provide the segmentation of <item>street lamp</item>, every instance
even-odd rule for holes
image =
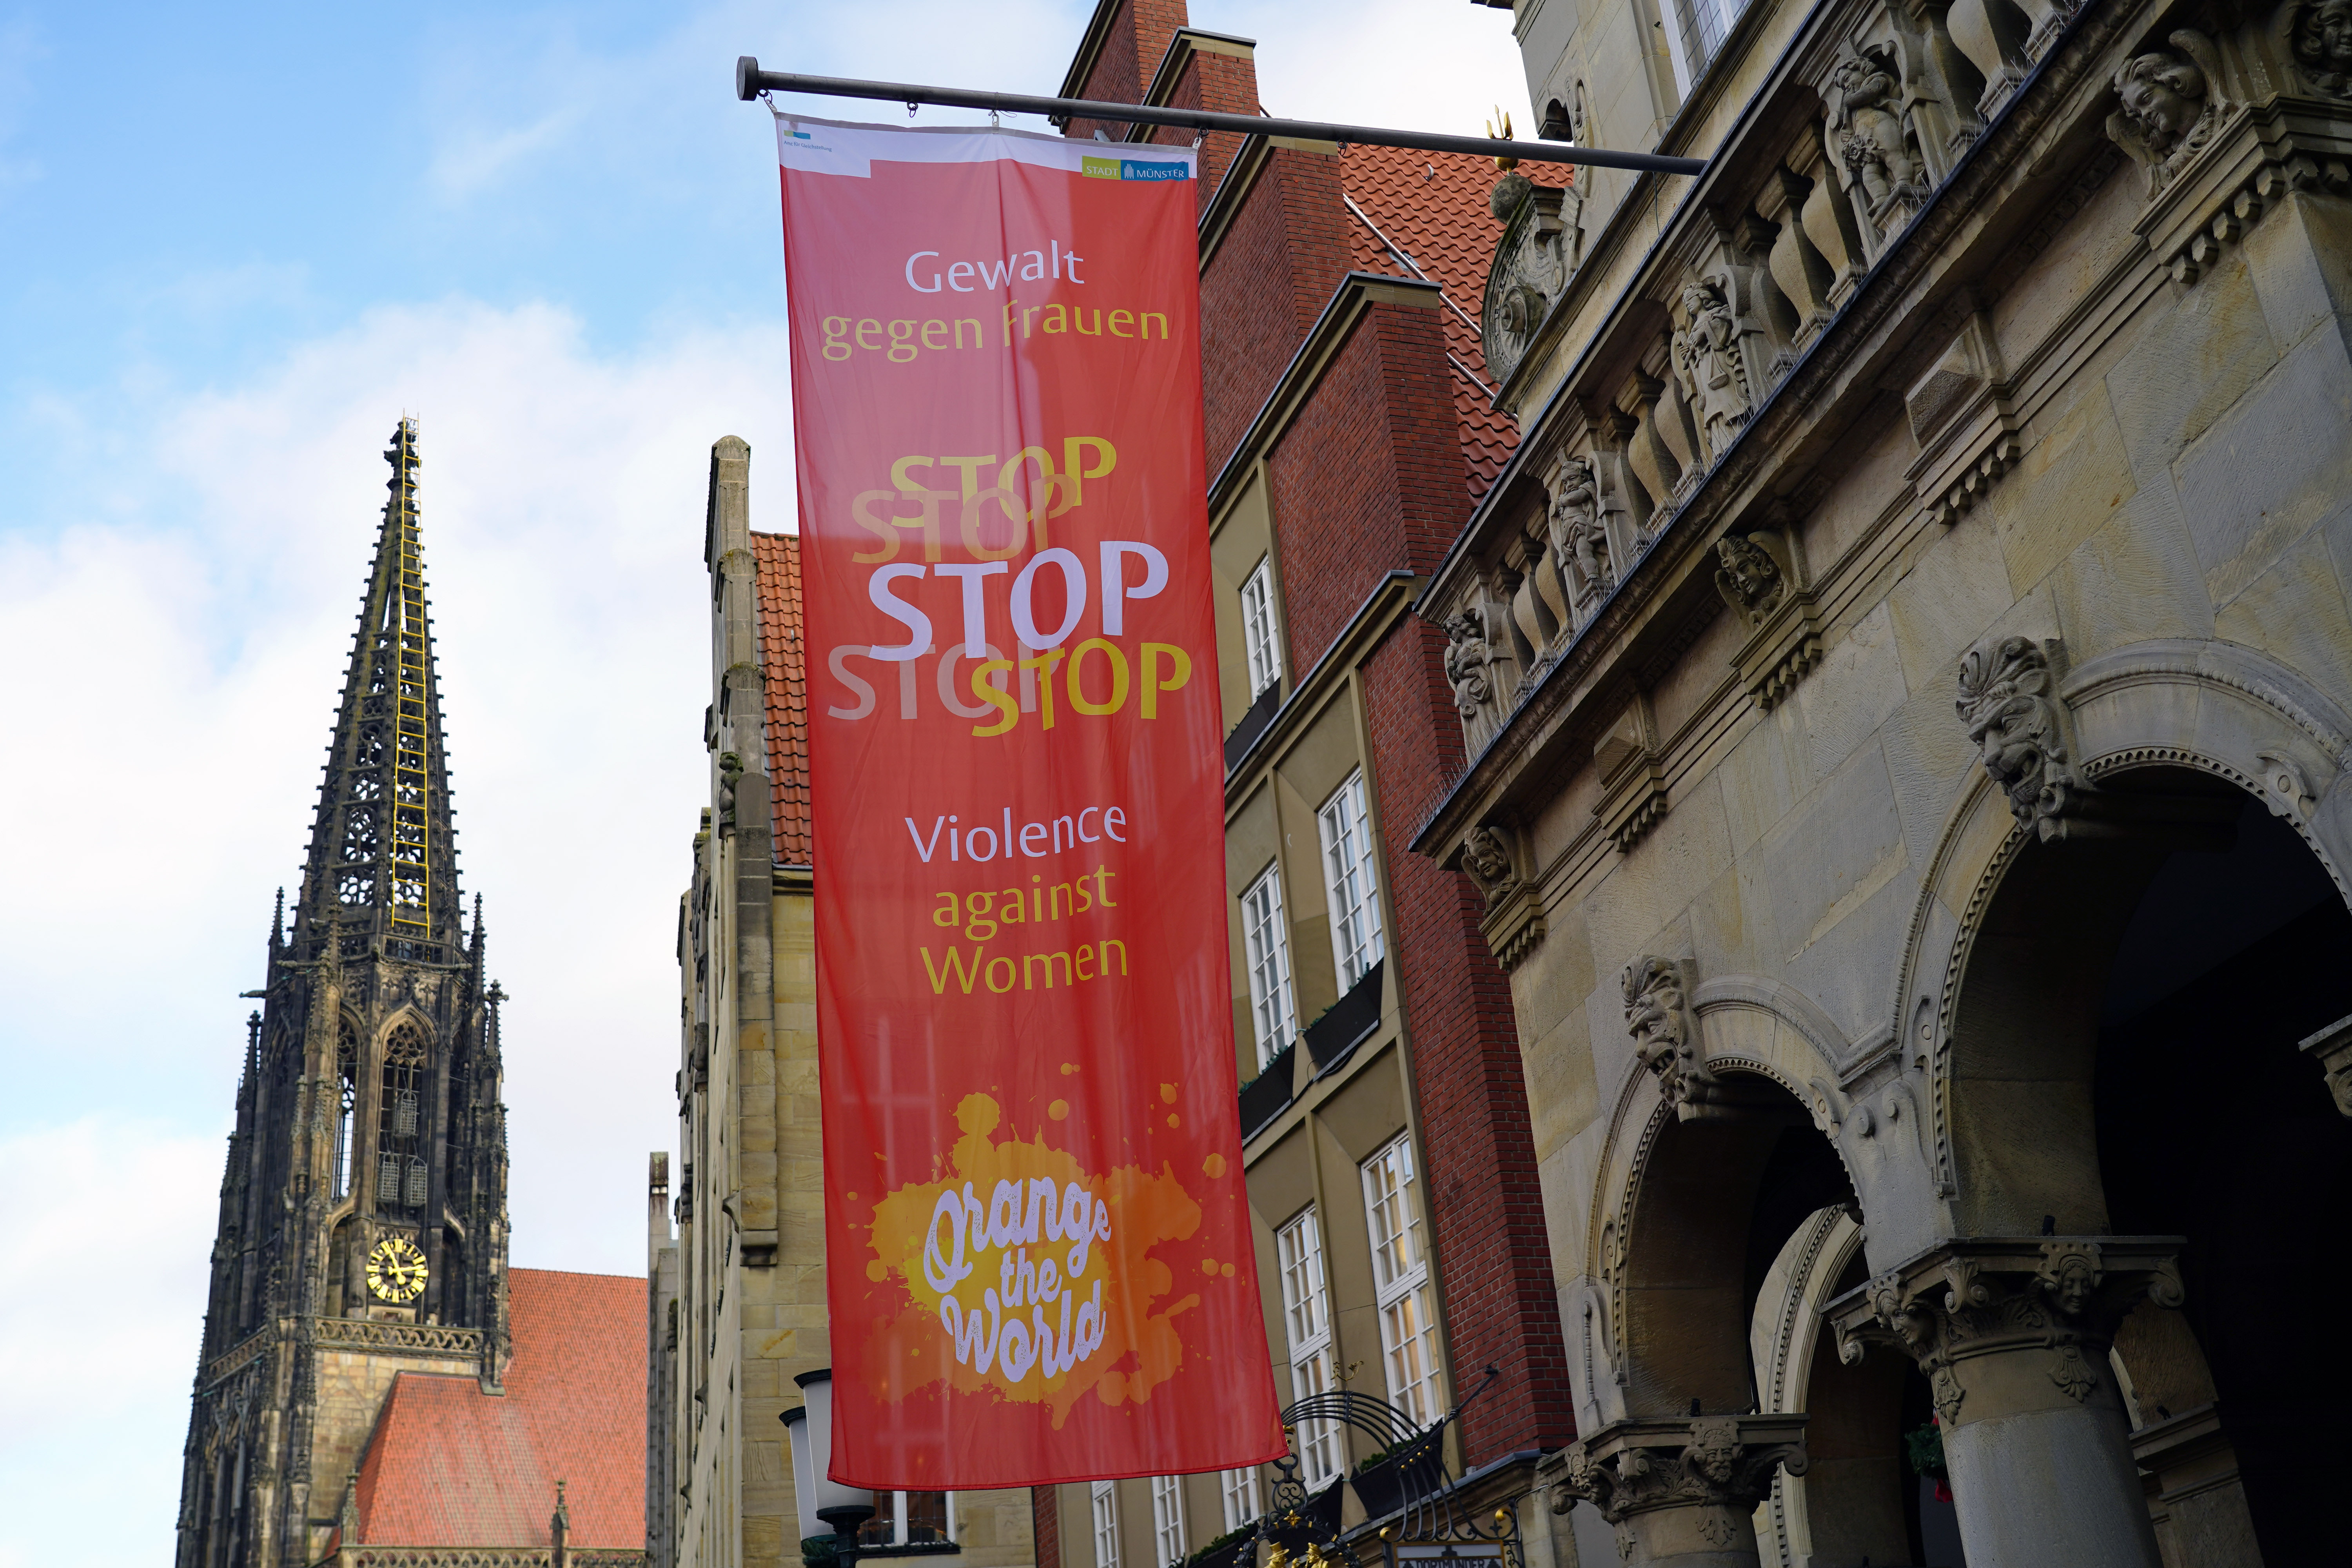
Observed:
[[[829,1367],[796,1375],[794,1380],[803,1392],[804,1406],[782,1414],[792,1448],[800,1528],[803,1541],[832,1534],[836,1563],[845,1564],[856,1556],[856,1531],[876,1513],[871,1491],[837,1483],[829,1478],[831,1452],[831,1373]]]

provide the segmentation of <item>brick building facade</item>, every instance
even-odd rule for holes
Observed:
[[[1409,609],[1512,449],[1517,429],[1495,412],[1481,345],[1482,280],[1501,226],[1489,211],[1490,162],[1394,150],[1288,145],[1222,132],[1202,138],[1200,191],[1205,455],[1219,616],[1219,675],[1227,726],[1227,859],[1245,1154],[1272,1354],[1284,1403],[1339,1385],[1381,1397],[1423,1426],[1467,1401],[1447,1445],[1472,1512],[1526,1495],[1536,1460],[1573,1437],[1569,1386],[1507,979],[1481,938],[1475,884],[1406,849],[1463,762],[1443,636]],[[1038,1561],[1079,1568],[1164,1568],[1244,1522],[1265,1503],[1271,1470],[1041,1489],[1035,1498]],[[1062,89],[1066,96],[1258,112],[1251,43],[1191,27],[1184,5],[1108,0],[1095,10]],[[1307,1427],[1297,1447],[1310,1488],[1338,1488],[1342,1525],[1377,1553],[1376,1526],[1344,1478],[1378,1447],[1349,1430]],[[1190,140],[1190,132],[1079,120],[1068,133],[1140,142]],[[1548,1517],[1528,1509],[1530,1558],[1552,1562]]]

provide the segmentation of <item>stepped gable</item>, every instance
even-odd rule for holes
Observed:
[[[362,1543],[408,1546],[549,1546],[558,1480],[565,1483],[571,1545],[639,1549],[645,1544],[644,1458],[646,1282],[644,1279],[517,1268],[508,1274],[513,1353],[499,1395],[484,1394],[473,1377],[400,1373],[380,1413],[361,1468],[356,1498]]]
[[[760,644],[764,669],[768,763],[773,804],[774,860],[786,866],[809,866],[813,857],[808,766],[808,713],[799,552],[796,535],[751,532],[751,538],[755,556]]]
[[[1479,332],[1486,276],[1504,227],[1492,217],[1487,203],[1499,174],[1492,159],[1471,155],[1352,144],[1342,153],[1342,183],[1347,195],[1363,212],[1349,214],[1350,265],[1360,270],[1438,282],[1452,308],[1440,310],[1446,349],[1453,362],[1453,395],[1473,502],[1484,496],[1519,442],[1516,421],[1492,406],[1492,380],[1482,352]],[[1524,161],[1517,171],[1541,185],[1569,184],[1573,166]]]

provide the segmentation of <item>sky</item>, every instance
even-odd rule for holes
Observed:
[[[503,982],[514,1266],[635,1273],[643,1269],[646,1153],[675,1144],[676,913],[704,787],[709,633],[701,538],[709,445],[728,433],[751,443],[753,527],[793,527],[782,267],[770,118],[731,96],[738,54],[781,70],[1055,92],[1092,5],[1073,0],[927,3],[202,7],[0,1],[0,1247],[16,1288],[0,1295],[0,1568],[167,1563],[233,1091],[277,888],[295,882],[384,490],[383,438],[403,415],[421,423],[420,508],[467,893],[484,895],[490,969]],[[1530,124],[1509,13],[1455,0],[1192,0],[1193,25],[1256,39],[1261,102],[1274,114],[1474,134],[1497,106]],[[797,100],[807,113],[903,122],[898,107]],[[919,123],[969,123],[970,111],[923,110]]]

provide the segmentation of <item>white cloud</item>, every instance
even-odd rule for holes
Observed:
[[[205,1276],[224,1146],[221,1136],[108,1114],[0,1138],[0,1255],[8,1258],[16,1287],[0,1294],[0,1568],[33,1568],[58,1563],[152,1563],[167,1558],[177,1503],[180,1448],[205,1301]]]

